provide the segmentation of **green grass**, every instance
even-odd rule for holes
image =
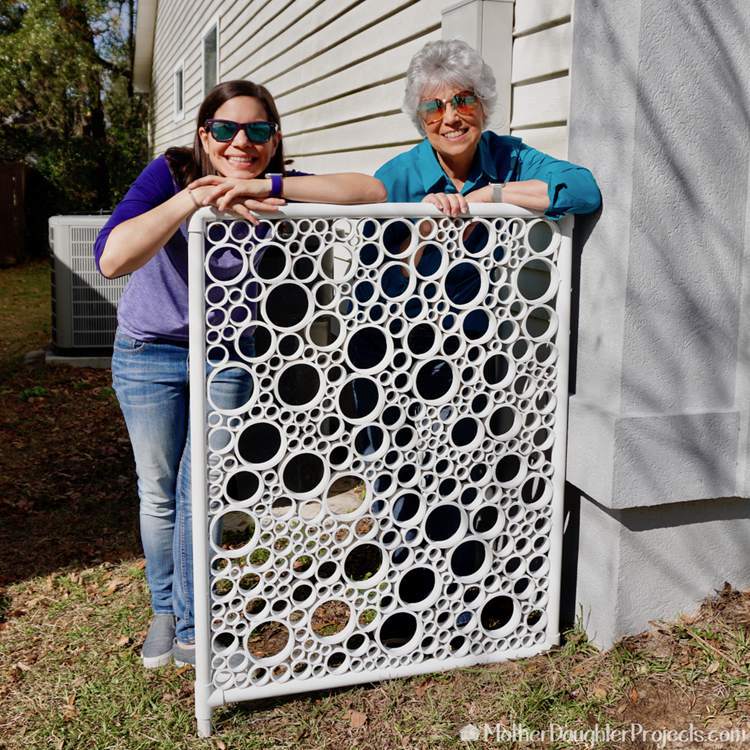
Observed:
[[[19,396],[23,401],[27,401],[31,398],[38,397],[44,397],[49,395],[49,391],[45,387],[41,386],[33,386],[31,387],[25,388],[20,392]]]
[[[191,748],[217,747],[217,741],[196,738],[192,716],[192,671],[142,670],[137,652],[148,622],[148,596],[137,560],[127,560],[118,565],[105,564],[27,580],[10,588],[10,598],[17,607],[36,599],[36,604],[10,620],[0,633],[0,665],[4,678],[12,680],[12,691],[1,698],[0,747],[15,748]],[[371,747],[459,747],[456,729],[474,718],[477,724],[514,721],[531,729],[542,729],[552,722],[571,728],[616,720],[616,709],[635,678],[644,681],[663,676],[662,661],[639,647],[622,645],[605,654],[597,652],[579,630],[570,632],[564,645],[550,654],[516,662],[458,670],[408,679],[223,708],[214,714],[224,747],[293,747],[301,743],[313,747],[349,748],[358,742]],[[697,682],[710,691],[701,648],[696,648],[690,663],[672,671],[673,691],[686,691]],[[746,642],[746,629],[714,633],[712,640],[722,647]],[[365,714],[369,721],[362,729],[351,729],[349,717],[352,710]],[[723,706],[724,711],[747,709],[747,695]],[[686,632],[676,627],[669,643],[678,650]],[[739,691],[743,675],[736,675]]]
[[[30,579],[9,589],[14,607],[36,600],[36,605],[9,620],[0,633],[0,670],[13,689],[0,696],[0,748],[107,748],[127,750],[146,748],[290,748],[304,745],[314,748],[387,747],[462,748],[456,733],[465,723],[514,723],[532,730],[546,729],[550,723],[582,730],[595,724],[623,725],[637,707],[629,698],[630,690],[678,699],[683,705],[690,695],[711,703],[696,719],[739,719],[748,711],[747,671],[737,672],[727,663],[711,674],[706,668],[708,655],[687,631],[691,631],[732,655],[747,648],[748,628],[713,620],[705,626],[672,625],[667,633],[638,637],[603,654],[590,644],[580,628],[570,631],[561,647],[534,658],[329,691],[225,707],[214,712],[218,739],[197,739],[192,714],[192,670],[143,670],[137,654],[148,622],[148,597],[139,560],[126,560]],[[658,636],[673,653],[661,657],[653,655],[651,639]],[[368,717],[364,727],[352,728],[352,710]],[[730,699],[719,698],[718,684]]]
[[[50,275],[49,261],[43,260],[16,267],[0,270],[0,376],[16,367],[28,351],[46,346],[49,341],[51,328]]]
[[[258,548],[253,551],[249,557],[250,563],[257,566],[265,563],[269,558],[271,553],[269,549],[263,548]]]

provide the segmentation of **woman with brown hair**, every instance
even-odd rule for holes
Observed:
[[[165,665],[173,658],[178,663],[194,663],[193,589],[188,412],[188,323],[187,220],[199,207],[210,205],[256,222],[252,211],[273,211],[288,200],[336,203],[366,203],[383,201],[386,193],[380,181],[357,172],[314,176],[285,169],[279,116],[273,98],[264,87],[248,81],[230,81],[217,85],[206,97],[198,112],[193,149],[171,148],[151,162],[137,178],[96,239],[94,251],[99,271],[109,278],[132,273],[118,307],[118,325],[112,361],[113,384],[125,418],[135,458],[140,504],[140,527],[154,615],[141,654],[146,668]],[[228,404],[244,403],[249,386],[244,369],[228,368],[218,389]]]

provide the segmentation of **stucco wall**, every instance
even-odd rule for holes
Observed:
[[[742,346],[745,322],[742,310],[747,264],[747,236],[750,88],[750,52],[746,43],[750,6],[741,0],[714,4],[673,0],[630,0],[614,4],[577,0],[575,18],[570,156],[592,167],[604,191],[604,211],[591,232],[582,255],[575,388],[570,415],[587,427],[571,440],[570,475],[574,483],[609,506],[623,507],[744,493],[735,473],[747,446],[739,440],[741,424],[747,421],[746,368]]]
[[[577,222],[579,276],[570,421],[568,478],[581,492],[578,598],[601,644],[646,625],[649,618],[688,609],[726,579],[738,586],[750,587],[750,502],[735,498],[747,496],[748,354],[748,171],[750,167],[750,51],[746,42],[750,23],[750,5],[743,0],[714,3],[679,0],[625,0],[615,3],[575,0],[569,157],[591,166],[601,185],[605,203],[600,217]]]

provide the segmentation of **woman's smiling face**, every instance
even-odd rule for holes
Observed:
[[[484,113],[480,103],[470,111],[460,114],[456,111],[449,101],[445,108],[442,119],[432,123],[424,123],[424,129],[427,138],[437,153],[449,160],[464,157],[473,156],[481,137],[484,123]],[[432,99],[448,100],[457,93],[466,92],[465,87],[446,84],[442,84],[427,89],[422,93],[421,101]]]
[[[215,140],[211,134],[201,127],[199,133],[203,146],[213,166],[221,176],[245,179],[253,178],[264,173],[277,147],[281,134],[277,131],[267,143],[253,143],[248,139],[244,129],[240,129],[230,142],[222,142]],[[270,120],[263,104],[258,98],[247,96],[237,96],[223,103],[213,114],[212,119],[221,119],[244,123]]]

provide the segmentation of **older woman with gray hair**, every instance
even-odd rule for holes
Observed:
[[[587,169],[553,157],[524,144],[520,138],[483,130],[497,99],[494,75],[477,51],[463,41],[455,39],[427,43],[414,57],[409,65],[403,108],[425,139],[410,150],[395,157],[379,168],[375,176],[383,182],[391,202],[430,202],[450,216],[468,212],[468,202],[503,202],[540,212],[555,220],[567,213],[591,213],[601,205],[600,192],[592,175]]]

